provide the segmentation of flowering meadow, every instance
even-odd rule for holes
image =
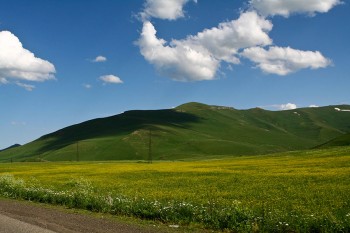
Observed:
[[[118,215],[130,216],[184,226],[191,225],[220,231],[239,232],[350,232],[350,147],[340,147],[331,149],[293,152],[260,156],[231,157],[197,161],[174,161],[146,163],[142,161],[137,162],[82,162],[6,163],[0,164],[0,195],[4,197],[28,200]]]

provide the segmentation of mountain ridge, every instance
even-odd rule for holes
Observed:
[[[21,161],[47,160],[51,161],[88,160],[144,160],[148,158],[150,136],[152,140],[152,155],[154,159],[164,159],[169,160],[210,156],[237,155],[251,155],[312,148],[350,131],[350,112],[338,111],[334,108],[350,109],[349,105],[338,105],[314,108],[304,108],[282,111],[270,111],[258,108],[240,110],[230,107],[190,102],[172,109],[150,110],[132,110],[113,116],[94,119],[66,127],[41,137],[19,148],[15,148],[8,151],[0,152],[0,161],[5,161],[11,158]]]

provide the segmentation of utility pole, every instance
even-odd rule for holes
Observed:
[[[77,161],[79,161],[79,141],[77,141],[76,146],[76,153]]]
[[[148,162],[151,163],[152,163],[152,131],[153,130],[149,129],[149,143],[148,158]]]

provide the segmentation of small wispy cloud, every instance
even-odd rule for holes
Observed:
[[[26,124],[26,122],[22,121],[11,121],[11,125],[16,126],[25,126]]]
[[[260,108],[272,110],[292,110],[297,108],[297,105],[292,103],[288,103],[284,104],[275,104],[271,105],[259,106]]]
[[[105,76],[100,76],[99,79],[104,82],[104,84],[110,83],[111,84],[122,84],[123,82],[120,78],[114,75],[103,75]]]
[[[285,104],[277,105],[278,109],[281,110],[289,110],[296,109],[297,107],[297,105],[292,103],[289,103]]]
[[[91,89],[92,87],[92,85],[90,84],[83,84],[83,87],[87,89]]]
[[[100,56],[98,56],[94,59],[91,61],[97,63],[103,62],[106,62],[107,60],[108,59],[104,56],[98,55]]]
[[[310,108],[318,108],[320,106],[316,105],[309,105]]]
[[[16,81],[18,82],[14,83],[18,86],[23,88],[28,91],[32,91],[35,87],[34,85],[27,84]]]
[[[0,84],[8,84],[9,83],[7,79],[5,78],[0,78]]]

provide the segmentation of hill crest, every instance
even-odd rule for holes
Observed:
[[[0,150],[0,152],[8,150],[14,148],[21,146],[20,144],[14,144],[6,148]]]
[[[338,111],[334,108],[345,109],[350,108],[348,105],[341,105],[312,108],[304,108],[282,111],[270,111],[258,108],[243,110],[239,110],[229,107],[203,104],[191,102],[172,109],[152,110],[133,110],[109,117],[94,119],[64,128],[43,136],[36,140],[23,146],[0,152],[0,160],[6,161],[12,157],[20,161],[41,159],[54,161],[69,160],[75,160],[78,152],[81,160],[147,160],[149,148],[149,138],[152,137],[152,151],[154,159],[178,159],[211,156],[244,155],[250,155],[311,148],[321,144],[350,131],[350,112]],[[76,152],[78,146],[80,151]]]

